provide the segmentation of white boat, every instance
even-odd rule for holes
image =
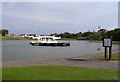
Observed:
[[[40,38],[39,37],[38,41],[31,41],[30,44],[32,44],[34,46],[70,46],[70,43],[60,43],[54,39],[49,37],[44,36]]]

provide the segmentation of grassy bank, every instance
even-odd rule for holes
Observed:
[[[27,67],[3,67],[2,72],[3,73],[2,76],[3,78],[1,79],[6,80],[117,80],[118,78],[118,71],[112,70],[95,69],[87,68],[79,67],[65,66],[31,66]]]
[[[66,38],[62,38],[57,40],[78,40],[76,39],[72,39]]]
[[[14,37],[2,36],[4,37],[0,37],[0,40],[31,40],[33,39],[26,38]]]
[[[115,60],[120,60],[120,57],[112,57],[113,62]],[[98,59],[100,60],[107,61],[103,58],[100,58],[102,59]]]
[[[112,43],[116,44],[120,44],[120,41],[112,41]]]
[[[77,40],[86,41],[95,42],[102,43],[102,41],[96,40],[89,40],[77,39],[71,39],[67,38],[63,38],[58,40]],[[120,44],[120,41],[112,41],[112,43],[116,44],[114,43],[119,44]]]

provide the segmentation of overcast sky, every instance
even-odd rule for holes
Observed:
[[[2,28],[5,28],[9,30],[11,32],[9,33],[16,34],[27,33],[27,34],[31,33],[42,34],[48,34],[56,32],[56,33],[71,32],[71,33],[84,32],[90,30],[90,31],[94,30],[96,31],[98,30],[98,26],[101,26],[102,28],[109,29],[107,30],[113,29],[116,27],[118,27],[118,3],[116,2],[3,2],[2,5]]]

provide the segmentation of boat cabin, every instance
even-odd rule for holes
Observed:
[[[55,39],[47,37],[43,37],[39,39],[38,38],[38,42],[45,43],[58,43]]]

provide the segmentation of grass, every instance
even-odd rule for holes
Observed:
[[[112,41],[112,43],[116,44],[120,44],[120,41]]]
[[[4,36],[2,37],[0,37],[0,40],[30,40],[32,39],[26,38],[14,37]]]
[[[24,38],[16,37],[10,37],[4,36],[3,35],[2,40],[22,40]]]
[[[2,79],[2,68],[0,66],[0,82]]]
[[[120,60],[120,57],[115,56],[111,58],[113,59],[111,60]],[[107,61],[103,58],[100,58],[102,59],[98,59],[100,60]]]
[[[60,39],[57,40],[76,40],[78,39],[67,38],[64,38]]]
[[[82,40],[84,39],[71,39],[67,38],[63,38],[61,39],[57,39],[60,40]],[[102,41],[96,40],[84,40],[86,41],[94,42],[101,43],[102,43]],[[113,44],[120,44],[120,41],[112,41]]]
[[[3,67],[2,72],[3,72],[2,75],[2,79],[5,80],[118,80],[118,71],[114,70],[110,70],[96,69],[87,68],[81,67],[65,66],[52,66],[46,65],[48,66],[36,66],[20,67]]]
[[[93,42],[102,43],[104,41],[94,40],[87,40]],[[120,44],[120,41],[112,41],[113,44]]]

